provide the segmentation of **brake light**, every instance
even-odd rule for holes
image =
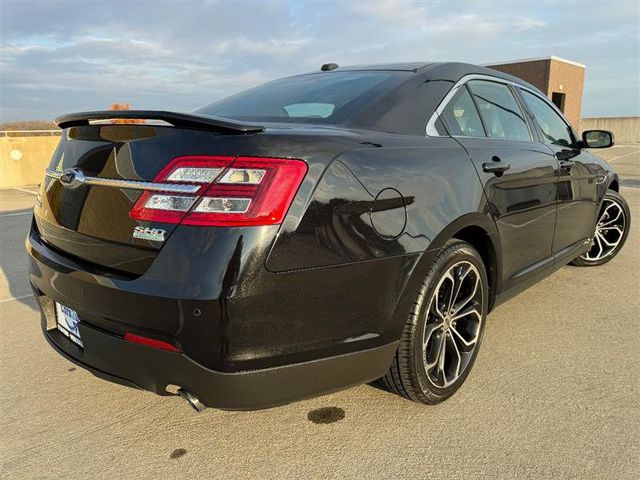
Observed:
[[[130,342],[139,344],[147,346],[152,348],[174,352],[180,352],[181,350],[177,347],[169,343],[164,341],[138,335],[127,332],[124,336],[125,340]]]
[[[282,222],[307,171],[307,163],[298,160],[252,157],[177,157],[158,174],[153,183],[185,183],[201,186],[194,195],[144,191],[130,212],[130,216],[137,220],[210,226],[250,226],[278,224]]]

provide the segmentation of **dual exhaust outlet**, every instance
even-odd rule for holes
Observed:
[[[177,394],[188,403],[191,408],[192,408],[197,412],[201,412],[207,408],[200,400],[198,397],[193,394],[182,388],[177,389]]]

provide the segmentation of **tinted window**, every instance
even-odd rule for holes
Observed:
[[[244,120],[263,121],[290,121],[316,123],[334,123],[343,119],[371,101],[374,96],[394,86],[402,78],[390,72],[336,72],[330,73],[305,75],[276,80],[226,98],[199,109],[198,113]]]
[[[451,130],[451,135],[458,136],[485,137],[485,134],[481,120],[473,101],[467,89],[462,86],[442,112],[442,117]]]
[[[475,98],[487,132],[487,136],[500,139],[522,141],[531,141],[530,133],[522,112],[511,91],[507,85],[489,81],[478,81],[469,82],[469,86]]]
[[[539,126],[542,131],[544,143],[565,146],[570,146],[574,143],[570,132],[570,128],[560,116],[544,100],[533,94],[526,91],[521,91],[526,104],[535,118]]]

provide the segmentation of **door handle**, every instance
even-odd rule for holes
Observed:
[[[574,164],[575,163],[571,160],[558,160],[560,170],[564,172],[570,172]]]
[[[493,173],[497,175],[502,173],[510,169],[510,164],[506,162],[502,162],[498,157],[493,157],[492,162],[486,162],[482,164],[483,171],[487,173]]]

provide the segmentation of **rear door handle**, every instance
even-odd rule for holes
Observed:
[[[487,173],[492,173],[496,174],[500,173],[500,174],[510,169],[510,164],[499,160],[497,161],[487,162],[482,164],[483,171]],[[498,157],[493,157],[496,158]]]

